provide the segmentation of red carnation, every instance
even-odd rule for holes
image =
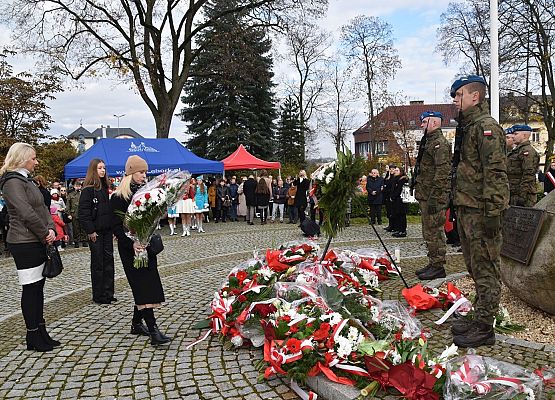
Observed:
[[[150,193],[146,193],[145,195],[145,199],[147,199],[147,200],[151,198],[151,197]]]
[[[291,338],[287,340],[286,346],[290,353],[296,353],[300,351],[301,347],[301,341],[295,338]]]
[[[135,200],[135,204],[137,207],[141,206],[141,203],[138,199],[136,202]]]
[[[242,270],[238,272],[237,272],[236,276],[237,278],[240,282],[240,284],[248,277],[248,273],[246,271]]]
[[[244,302],[247,301],[247,297],[245,295],[241,294],[238,298],[238,299],[240,302]]]
[[[314,332],[313,336],[315,341],[321,341],[329,337],[330,324],[325,322],[321,324],[319,329]]]

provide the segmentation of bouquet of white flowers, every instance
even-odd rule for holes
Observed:
[[[148,245],[161,217],[165,214],[167,208],[172,206],[182,197],[189,187],[190,174],[186,171],[171,171],[157,176],[138,190],[134,195],[123,218],[124,224],[129,230],[127,234],[130,238],[141,243],[145,247]],[[137,268],[148,266],[148,255],[146,250],[136,254],[133,265]]]

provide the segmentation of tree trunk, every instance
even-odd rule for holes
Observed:
[[[168,138],[174,110],[168,108],[164,108],[163,110],[158,113],[154,115],[155,124],[156,128],[156,138]]]

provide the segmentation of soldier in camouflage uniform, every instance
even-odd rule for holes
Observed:
[[[79,243],[81,242],[83,247],[88,247],[87,241],[87,237],[84,231],[81,226],[78,216],[79,200],[81,193],[82,184],[79,180],[74,183],[74,190],[68,194],[67,199],[67,211],[69,215],[72,219],[73,231],[74,247],[77,248],[79,247]]]
[[[527,125],[514,125],[511,129],[513,133],[514,149],[508,153],[507,160],[507,172],[510,190],[510,205],[517,206],[533,207],[537,201],[536,172],[539,166],[539,155],[530,143],[529,138],[532,131],[531,127]]]
[[[484,78],[471,74],[454,82],[451,88],[451,96],[460,113],[458,122],[463,128],[463,136],[459,163],[456,173],[456,183],[454,197],[454,203],[458,217],[458,226],[465,263],[470,275],[475,282],[476,300],[474,306],[475,316],[473,321],[464,320],[453,324],[454,343],[460,347],[472,347],[495,344],[495,337],[493,326],[494,318],[498,311],[501,290],[500,275],[500,250],[502,242],[501,217],[509,202],[509,191],[506,167],[506,158],[507,154],[504,131],[490,115],[485,97],[486,87]]]
[[[451,146],[443,134],[441,128],[443,116],[440,112],[428,111],[420,115],[421,125],[427,138],[421,142],[422,152],[417,160],[418,165],[415,188],[415,198],[419,201],[422,219],[422,229],[423,237],[427,247],[429,263],[426,267],[417,271],[418,279],[427,280],[445,277],[446,239],[444,233],[444,226],[446,218],[446,210],[448,202],[449,182],[449,176],[451,165]]]

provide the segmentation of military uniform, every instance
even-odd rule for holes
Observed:
[[[537,201],[536,175],[539,165],[539,158],[538,154],[528,139],[518,145],[507,154],[507,172],[510,190],[510,205],[520,206],[533,207]]]
[[[456,175],[456,186],[454,196],[454,203],[457,209],[459,231],[464,259],[468,270],[475,283],[477,297],[474,305],[475,311],[475,321],[491,327],[499,307],[501,286],[500,279],[500,250],[502,242],[502,233],[500,227],[500,219],[509,202],[509,190],[506,165],[507,157],[504,131],[490,115],[486,103],[482,102],[462,111],[462,124],[464,132],[459,163]]]
[[[422,228],[423,236],[428,251],[429,265],[433,266],[444,267],[445,263],[446,249],[444,230],[446,208],[448,203],[449,179],[451,165],[451,146],[440,129],[436,129],[427,134],[426,142],[420,162],[419,174],[416,178],[415,197],[419,202],[422,216]]]
[[[85,245],[88,239],[80,223],[78,216],[79,200],[81,193],[81,191],[74,190],[68,194],[67,199],[67,211],[72,218],[73,232],[73,239],[76,246],[81,242]]]

